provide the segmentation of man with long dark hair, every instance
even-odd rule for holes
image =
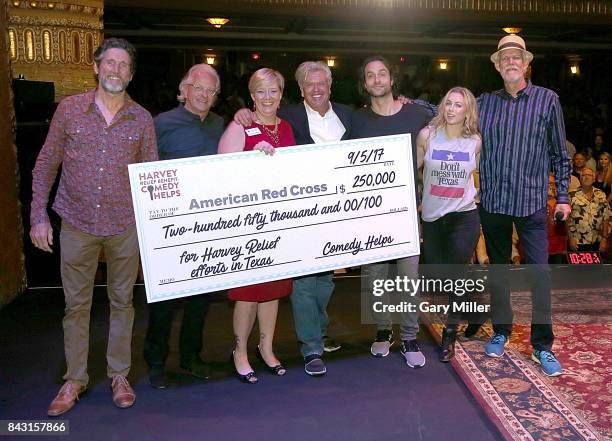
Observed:
[[[376,56],[365,60],[360,69],[359,89],[361,93],[370,99],[369,106],[355,113],[351,135],[353,139],[407,133],[411,134],[414,179],[417,183],[416,162],[417,158],[416,139],[418,133],[432,117],[431,113],[423,107],[416,104],[406,104],[395,97],[394,92],[398,85],[391,65],[384,57]],[[393,278],[392,263],[397,265],[397,275],[417,280],[419,255],[399,259],[394,262],[381,262],[362,266],[362,298],[372,298],[372,286],[374,280]],[[418,309],[413,312],[407,310],[400,315],[400,326],[401,352],[408,366],[414,368],[419,368],[425,365],[425,359],[416,339],[419,330]],[[389,312],[378,312],[372,311],[372,315],[377,327],[377,335],[371,346],[371,354],[376,357],[385,357],[394,343],[391,316]],[[414,304],[418,296],[416,292],[407,300]]]

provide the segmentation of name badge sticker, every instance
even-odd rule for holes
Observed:
[[[260,129],[256,127],[252,128],[250,128],[245,130],[246,134],[249,136],[253,136],[260,135],[261,133]]]

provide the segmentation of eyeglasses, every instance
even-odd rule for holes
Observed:
[[[186,85],[193,87],[194,91],[197,93],[201,93],[205,92],[207,96],[213,97],[214,96],[219,92],[215,89],[211,89],[205,88],[200,85],[196,85],[189,83]]]

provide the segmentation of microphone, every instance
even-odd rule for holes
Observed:
[[[563,221],[564,216],[563,212],[559,211],[556,211],[554,215],[554,220],[557,221]]]

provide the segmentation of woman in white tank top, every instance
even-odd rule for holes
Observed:
[[[449,291],[449,309],[446,328],[443,333],[440,360],[447,363],[453,356],[457,329],[468,292],[463,293],[459,283],[465,280],[465,267],[469,262],[477,243],[480,232],[480,222],[475,200],[477,193],[474,183],[474,172],[477,171],[481,141],[478,129],[478,117],[476,100],[468,88],[456,87],[448,91],[438,106],[438,114],[431,122],[429,126],[421,130],[417,138],[418,166],[423,172],[423,191],[421,216],[423,221],[423,252],[426,263],[436,265],[436,277],[453,280],[454,289]]]

